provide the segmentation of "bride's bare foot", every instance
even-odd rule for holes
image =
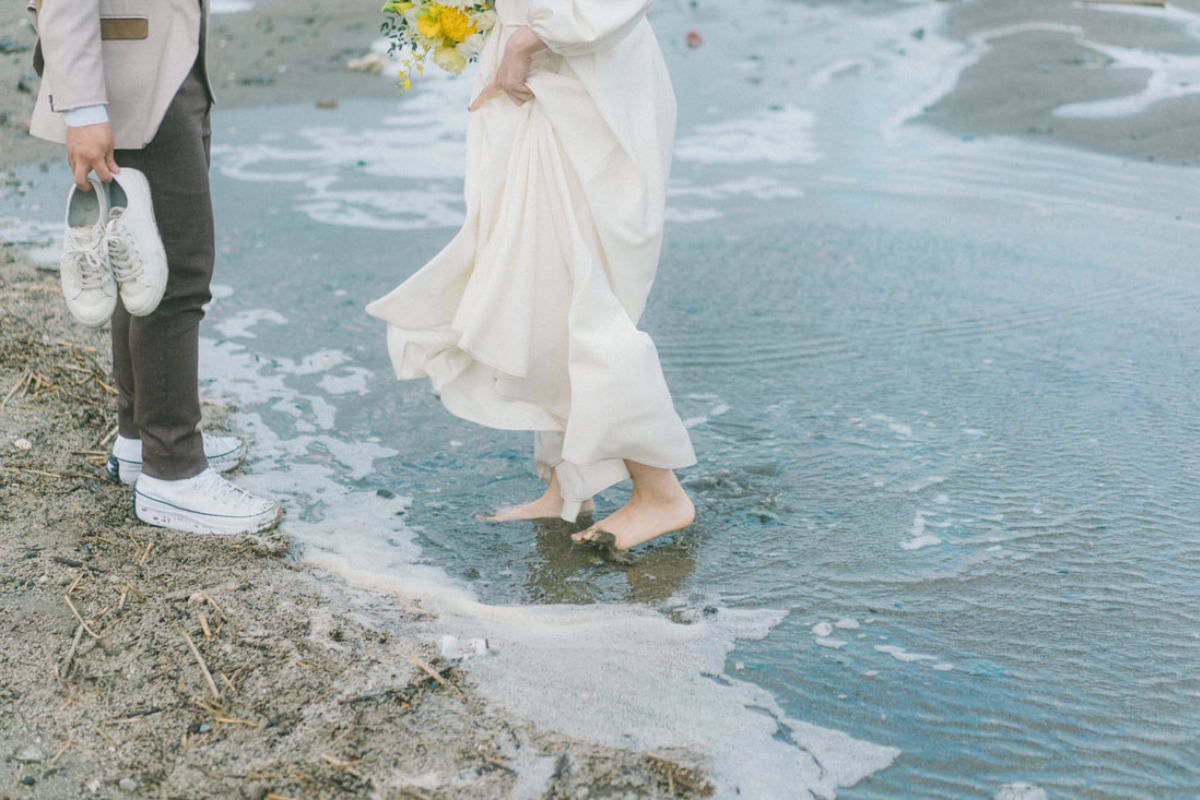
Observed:
[[[536,520],[540,519],[561,518],[564,502],[561,497],[550,498],[548,492],[539,499],[523,505],[504,508],[491,515],[480,516],[480,519],[490,522],[503,522]],[[594,511],[594,501],[588,500],[583,503],[579,512],[579,516],[591,516]]]
[[[600,546],[612,559],[613,551],[622,552],[663,535],[686,527],[693,522],[695,515],[694,505],[672,471],[650,467],[632,462],[626,462],[633,479],[633,490],[629,501],[620,509],[587,529],[572,536],[573,541],[580,544],[589,543]]]
[[[557,477],[553,472],[546,492],[537,500],[521,505],[502,509],[489,516],[481,516],[480,519],[490,522],[526,521],[561,517],[565,502],[561,494]],[[583,502],[579,511],[579,516],[591,516],[594,511],[594,502],[590,499]]]

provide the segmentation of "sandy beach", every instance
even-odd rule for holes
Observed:
[[[129,490],[109,482],[102,467],[116,424],[105,330],[87,330],[71,320],[60,297],[57,274],[7,244],[0,251],[0,620],[0,797],[482,798],[699,797],[713,794],[704,754],[684,751],[644,752],[601,745],[538,726],[475,693],[469,669],[438,652],[443,629],[419,600],[396,593],[360,590],[307,562],[284,534],[214,541],[150,528],[132,517]],[[1139,114],[1061,116],[1056,109],[1139,93],[1152,71],[1119,60],[1142,49],[1183,58],[1197,55],[1195,42],[1152,13],[1130,18],[1070,0],[951,1],[944,36],[974,45],[978,56],[949,91],[908,124],[929,125],[965,138],[997,136],[1064,145],[1133,160],[1188,166],[1200,163],[1200,142],[1194,134],[1200,96],[1181,89]],[[396,97],[390,80],[346,66],[370,52],[380,19],[374,4],[260,1],[250,11],[213,17],[208,62],[220,109],[304,103],[327,108],[351,99]],[[10,168],[63,161],[60,147],[31,139],[26,131],[36,83],[30,64],[34,37],[19,1],[0,9],[0,191],[21,191]],[[212,402],[205,405],[207,430],[226,430],[231,409]],[[925,31],[896,31],[904,46],[919,47]],[[885,15],[912,3],[880,2],[864,13]],[[1168,7],[1200,12],[1200,0],[1184,0]],[[659,31],[663,40],[679,39],[682,31]]]
[[[2,797],[144,796],[189,798],[374,797],[587,797],[591,791],[619,797],[704,796],[708,785],[693,758],[618,751],[540,730],[472,696],[471,681],[438,655],[438,621],[406,597],[362,593],[296,560],[283,536],[207,539],[148,528],[131,517],[129,490],[109,482],[101,466],[114,422],[105,331],[85,331],[64,311],[56,275],[34,269],[6,249],[0,255],[0,603],[5,646],[0,650],[0,787]],[[206,428],[220,431],[223,408],[207,405]]]
[[[5,621],[0,661],[0,797],[73,797],[278,798],[687,797],[707,794],[707,780],[687,754],[646,754],[605,748],[539,729],[472,696],[471,681],[438,655],[436,619],[407,598],[363,593],[298,562],[283,536],[215,541],[148,528],[131,516],[129,490],[109,482],[101,466],[116,425],[106,334],[74,323],[61,300],[56,273],[37,270],[9,246],[0,255],[0,612]],[[247,14],[213,17],[209,69],[222,106],[396,96],[389,81],[345,66],[368,52],[380,19],[373,4],[266,2]],[[7,42],[0,63],[0,168],[61,159],[60,148],[27,136],[35,80],[30,65],[33,34],[18,2],[0,7],[0,38]],[[205,428],[220,431],[224,409],[208,404]],[[385,628],[362,622],[368,608],[372,619],[392,622]]]
[[[283,537],[207,539],[148,528],[132,518],[129,490],[109,482],[101,466],[114,423],[105,332],[85,331],[64,311],[55,274],[35,270],[7,249],[0,254],[0,594],[4,647],[0,649],[0,797],[143,796],[187,798],[380,797],[394,798],[587,797],[592,790],[619,797],[704,796],[708,785],[693,758],[618,751],[541,730],[473,697],[470,680],[439,656],[437,619],[403,596],[361,593],[297,561]],[[206,406],[207,429],[220,431],[223,408]]]

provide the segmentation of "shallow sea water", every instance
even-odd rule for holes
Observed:
[[[1200,198],[1193,172],[1002,139],[966,141],[911,123],[986,46],[938,40],[939,3],[898,3],[885,13],[757,0],[763,18],[731,18],[719,3],[658,3],[654,18],[680,95],[681,117],[664,262],[642,326],[651,333],[701,462],[681,475],[700,513],[692,529],[649,547],[629,569],[610,568],[569,543],[565,524],[485,526],[473,514],[535,495],[530,436],[480,429],[446,415],[424,384],[391,380],[380,325],[360,311],[448,242],[459,220],[465,81],[433,79],[396,103],[345,102],[336,113],[298,107],[221,112],[215,117],[214,188],[218,201],[218,286],[203,344],[206,393],[238,403],[237,423],[252,434],[254,459],[239,482],[285,499],[288,532],[308,545],[310,557],[365,582],[438,597],[456,636],[487,629],[508,648],[472,667],[496,695],[522,690],[510,667],[546,668],[545,682],[509,704],[548,723],[636,746],[688,743],[641,720],[593,718],[568,672],[553,667],[643,659],[664,682],[633,699],[678,727],[729,727],[708,734],[723,795],[782,797],[804,771],[792,742],[822,741],[877,770],[891,755],[812,732],[806,722],[900,751],[895,763],[837,794],[844,798],[987,797],[1026,783],[1053,797],[1182,797],[1200,795],[1200,579],[1200,457],[1195,389],[1200,372]],[[35,186],[25,198],[2,198],[0,235],[38,240],[58,214]],[[745,709],[767,722],[738,743]],[[694,52],[681,45],[690,27],[707,38]],[[602,512],[623,502],[619,488],[597,499]],[[706,715],[678,709],[719,696]]]

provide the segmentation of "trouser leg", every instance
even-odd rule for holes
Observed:
[[[170,480],[192,477],[207,467],[199,425],[201,417],[198,384],[198,338],[204,305],[209,301],[214,259],[213,217],[208,178],[210,133],[207,95],[195,69],[179,89],[154,139],[142,150],[117,150],[117,164],[144,172],[150,185],[155,216],[167,255],[168,275],[166,290],[158,308],[146,317],[131,317],[120,303],[112,321],[113,362],[118,390],[119,427],[121,435],[142,440],[143,472],[154,477]]]

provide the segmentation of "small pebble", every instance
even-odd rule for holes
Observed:
[[[28,439],[20,438],[13,441],[13,444],[18,450],[27,451],[32,449],[32,444]]]
[[[122,790],[128,792],[136,792],[140,786],[138,782],[131,778],[127,777],[119,780],[118,787]]]
[[[22,763],[39,763],[45,760],[45,754],[35,745],[28,745],[17,752],[15,756],[15,760]]]

